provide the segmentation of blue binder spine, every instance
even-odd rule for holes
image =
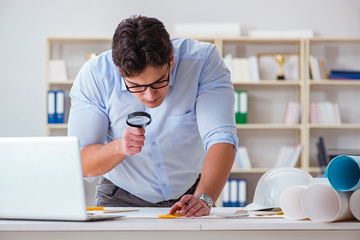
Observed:
[[[56,123],[56,91],[50,90],[49,90],[47,94],[47,107],[48,119],[48,123],[51,124]]]
[[[223,196],[222,203],[223,207],[230,207],[230,183],[228,179],[223,189]]]
[[[238,195],[239,203],[239,207],[245,207],[247,204],[247,200],[246,202],[247,196],[247,183],[246,179],[238,179]]]
[[[64,124],[65,106],[65,92],[63,90],[59,90],[57,91],[56,92],[56,123],[62,124],[63,122]]]

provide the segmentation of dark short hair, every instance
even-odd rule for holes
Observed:
[[[127,77],[137,76],[149,65],[156,67],[160,67],[170,62],[170,60],[173,49],[169,34],[162,22],[155,18],[151,18],[143,16],[131,16],[131,17],[120,22],[114,33],[112,45],[112,55],[113,61],[120,69],[122,76]]]

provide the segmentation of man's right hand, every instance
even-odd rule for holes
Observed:
[[[137,153],[141,152],[142,147],[144,146],[145,134],[145,130],[144,128],[140,128],[132,127],[128,126],[124,131],[121,144],[123,154],[128,155],[126,156],[131,156]]]

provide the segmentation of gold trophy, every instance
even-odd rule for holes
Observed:
[[[280,80],[284,80],[285,78],[283,70],[283,65],[285,61],[285,57],[283,55],[279,54],[278,53],[275,57],[275,59],[277,62],[279,66],[279,70],[277,75],[277,79]]]

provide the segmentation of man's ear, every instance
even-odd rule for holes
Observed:
[[[170,64],[172,68],[174,65],[174,53],[172,53],[170,59]]]
[[[120,76],[123,77],[121,71],[120,67],[117,67],[119,72]]]

